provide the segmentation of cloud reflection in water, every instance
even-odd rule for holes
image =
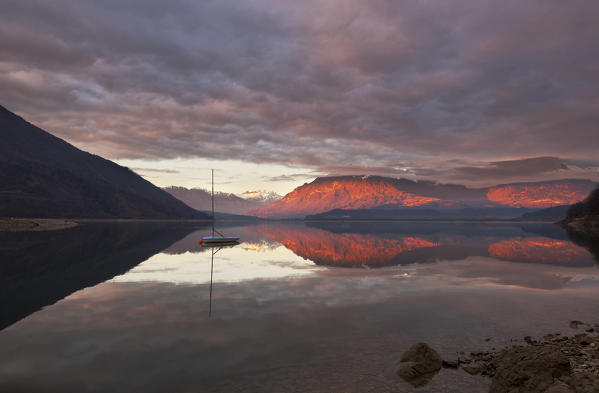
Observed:
[[[555,263],[535,256],[536,247],[521,246],[530,243],[555,245],[569,251],[570,243],[550,226],[534,229],[508,225],[370,224],[337,224],[319,228],[289,223],[229,228],[225,232],[242,236],[243,244],[222,250],[214,256],[214,287],[210,290],[210,254],[196,244],[205,231],[196,231],[122,275],[94,287],[83,289],[0,332],[0,391],[84,391],[83,387],[92,386],[99,391],[123,392],[202,391],[222,392],[249,391],[407,391],[411,388],[394,375],[385,373],[411,344],[423,340],[447,356],[459,351],[506,345],[512,337],[534,336],[567,329],[567,321],[597,315],[599,272],[592,259],[585,254],[556,253]],[[444,392],[448,385],[463,393],[487,391],[489,381],[442,370],[420,393]],[[392,265],[367,270],[368,265],[348,264],[361,268],[339,267],[335,259],[321,259],[324,251],[343,255],[346,239],[354,239],[353,247],[362,247],[357,257],[348,254],[350,260],[378,263],[391,250],[366,249],[370,244],[389,245],[395,254]],[[496,243],[517,251],[512,259],[530,264],[489,257],[490,247]],[[298,255],[287,247],[289,233],[311,246],[318,244],[317,253],[298,248]],[[406,239],[422,239],[435,246],[406,248]],[[317,265],[309,259],[331,262]]]
[[[576,285],[584,279],[588,285],[595,286],[597,271],[594,259],[585,249],[559,237],[564,235],[548,226],[537,228],[537,232],[527,232],[517,225],[481,226],[450,224],[436,225],[402,224],[382,226],[372,233],[364,233],[359,225],[350,224],[340,229],[337,223],[324,228],[308,227],[300,223],[250,225],[229,229],[248,240],[238,246],[222,250],[215,256],[213,277],[215,282],[238,282],[252,280],[291,279],[311,276],[352,278],[366,285],[369,280],[399,280],[404,290],[416,290],[426,287],[446,287],[470,285],[498,285],[553,290]],[[203,232],[197,231],[121,276],[114,278],[113,282],[166,282],[180,284],[202,284],[210,281],[210,257],[197,243]],[[384,267],[380,272],[367,272],[363,268]]]

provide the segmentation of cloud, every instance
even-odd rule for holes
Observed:
[[[301,179],[308,179],[316,177],[315,173],[309,174],[311,173],[295,173],[295,174],[272,176],[262,176],[262,180],[263,179],[270,182],[293,181],[297,181]]]
[[[483,163],[477,166],[467,166],[454,168],[454,171],[468,178],[480,179],[481,178],[511,178],[521,176],[521,177],[542,175],[548,172],[560,171],[567,171],[568,167],[562,159],[555,157],[536,157],[523,159],[504,161],[499,161],[487,163]]]
[[[496,184],[500,182],[508,183],[508,182],[532,180],[540,181],[570,178],[590,179],[599,180],[599,165],[595,166],[591,164],[581,167],[567,159],[545,156],[510,160],[486,162],[473,162],[462,160],[455,160],[438,163],[431,163],[429,167],[413,169],[412,176],[423,179],[445,179],[445,181],[453,181],[475,186],[487,186]]]
[[[48,130],[85,149],[110,158],[169,159],[179,157],[201,157],[211,159],[239,159],[254,163],[273,163],[306,168],[377,168],[389,173],[441,173],[448,160],[463,159],[464,165],[447,176],[508,176],[518,170],[506,163],[517,157],[561,157],[581,161],[593,160],[599,147],[596,126],[599,120],[599,51],[596,45],[598,3],[581,0],[565,3],[557,0],[509,1],[500,7],[491,0],[455,0],[444,2],[390,2],[385,0],[333,2],[302,1],[204,2],[141,0],[122,2],[68,1],[59,3],[9,0],[0,3],[0,99],[3,105]],[[529,175],[557,173],[562,169],[541,171],[552,163],[536,159],[521,166],[531,168]]]
[[[344,166],[340,165],[335,165],[331,166],[325,166],[317,168],[319,172],[328,176],[347,175],[375,175],[397,177],[407,176],[411,174],[407,166],[398,165],[394,166],[374,166],[352,165],[348,165]]]
[[[179,170],[165,169],[145,168],[129,168],[132,170],[138,172],[146,172],[163,173],[167,173],[171,174],[180,173],[180,171]]]

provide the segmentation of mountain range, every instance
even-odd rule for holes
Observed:
[[[326,218],[337,218],[352,211],[369,212],[377,211],[400,219],[402,215],[400,211],[406,212],[411,211],[409,218],[421,218],[416,212],[425,213],[430,216],[438,214],[464,218],[458,211],[468,212],[480,218],[515,218],[525,213],[549,207],[573,204],[585,198],[594,187],[594,183],[588,180],[568,179],[551,181],[504,184],[482,188],[470,188],[456,184],[443,184],[427,181],[416,181],[376,176],[338,176],[336,177],[322,177],[296,188],[281,199],[263,207],[249,210],[246,214],[267,218],[301,217],[336,211],[338,216]],[[494,212],[501,215],[489,215],[489,212]]]
[[[241,198],[252,201],[256,202],[263,205],[269,204],[282,198],[282,196],[273,191],[265,190],[261,190],[259,189],[257,190],[246,191],[241,194]]]
[[[588,249],[595,257],[599,262],[599,188],[597,188],[589,194],[589,195],[584,201],[574,204],[569,210],[566,218],[561,223],[567,230],[572,241],[579,245]]]
[[[599,227],[599,187],[591,192],[585,200],[575,204],[569,209],[566,221],[571,222],[577,221],[586,225]]]
[[[211,195],[206,190],[178,187],[158,188],[129,169],[98,156],[85,152],[39,128],[0,106],[0,217],[68,217],[91,218],[184,218],[205,219],[210,217],[197,210],[211,211]],[[544,220],[564,214],[565,208],[558,207],[581,202],[596,186],[589,180],[569,179],[549,181],[503,184],[481,188],[469,188],[463,185],[373,176],[337,176],[318,178],[297,188],[281,198],[274,193],[262,190],[248,191],[239,196],[233,194],[217,193],[215,197],[215,210],[223,213],[252,215],[264,218],[296,218],[308,216],[313,219],[365,218],[420,219],[472,218],[477,219],[502,218],[517,218],[526,213],[531,220],[540,215]],[[554,207],[547,212],[534,213],[540,209]]]
[[[90,218],[174,218],[206,219],[208,216],[188,206],[165,191],[155,186],[129,169],[113,162],[81,150],[61,139],[29,123],[0,105],[0,201],[0,217],[67,217]]]
[[[247,191],[243,193],[241,197],[231,193],[226,193],[216,192],[214,195],[214,207],[216,212],[222,212],[232,214],[244,214],[246,211],[262,207],[281,198],[280,196],[273,192],[259,190],[257,191]],[[210,192],[200,188],[188,188],[182,187],[173,186],[164,188],[165,191],[182,201],[192,208],[202,211],[211,211],[211,205],[212,201]]]

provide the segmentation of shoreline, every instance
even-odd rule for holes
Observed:
[[[572,320],[569,328],[579,331],[570,336],[559,333],[547,334],[537,340],[529,336],[516,340],[516,344],[499,349],[472,352],[468,354],[460,352],[450,358],[441,358],[437,352],[424,343],[414,344],[402,357],[397,365],[397,375],[415,387],[421,387],[429,383],[441,368],[460,370],[468,374],[485,376],[491,378],[490,393],[595,393],[599,391],[599,325]]]
[[[237,217],[217,217],[215,221],[246,221],[269,222],[277,223],[278,222],[391,222],[414,223],[459,223],[508,224],[547,224],[556,225],[564,227],[561,222],[543,221],[528,220],[524,221],[493,219],[324,219],[320,220],[306,219],[295,219],[287,218],[283,219],[275,218]],[[135,222],[139,221],[144,222],[212,222],[212,218],[204,219],[164,218],[117,218],[96,218],[74,217],[50,217],[42,218],[20,217],[0,217],[0,221],[13,220],[33,220],[37,221],[44,220],[66,220],[76,222]]]
[[[61,230],[77,226],[79,224],[73,220],[68,219],[48,218],[0,218],[0,231],[9,232],[41,231]]]

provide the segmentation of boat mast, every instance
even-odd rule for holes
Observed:
[[[214,247],[211,251],[211,263],[210,282],[210,288],[209,307],[209,319],[211,319],[211,311],[212,301],[213,281],[213,265],[214,253],[215,255]]]
[[[214,223],[215,219],[214,212],[214,169],[212,169],[211,172],[212,193],[212,201],[211,199],[212,207],[212,235],[214,238]]]

